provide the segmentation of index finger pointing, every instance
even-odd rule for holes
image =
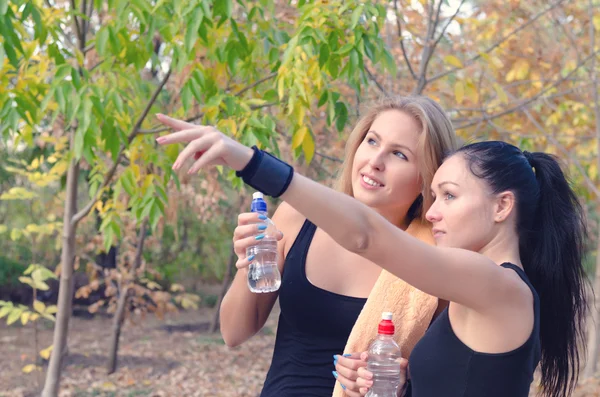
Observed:
[[[166,115],[158,113],[156,116],[159,121],[163,124],[177,131],[180,131],[185,129],[189,129],[195,127],[195,125],[189,122],[182,120],[175,119]]]
[[[194,126],[194,128],[188,129],[162,136],[156,139],[157,142],[162,145],[165,144],[184,143],[188,143],[193,141],[203,136],[207,132],[212,129],[212,127],[202,126]]]

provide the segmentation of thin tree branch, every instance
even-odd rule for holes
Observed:
[[[549,133],[536,119],[525,106],[522,110],[528,119],[543,135],[547,139],[561,151],[576,167],[581,174],[589,189],[600,199],[600,192],[592,180],[588,176],[583,167],[577,158],[577,157],[572,155],[572,153],[559,142],[554,135]],[[506,94],[514,99],[514,96],[509,93]],[[490,121],[490,123],[498,128],[499,127]]]
[[[317,155],[325,159],[329,160],[333,162],[343,163],[343,160],[336,157],[334,157],[315,151],[315,155]]]
[[[80,44],[82,40],[81,29],[78,19],[75,13],[77,9],[76,7],[75,0],[70,0],[71,10],[76,32],[76,36]]]
[[[249,90],[250,90],[263,83],[277,76],[277,72],[273,72],[265,77],[242,89],[235,94],[233,95],[237,96],[241,96],[242,95]]]
[[[436,47],[440,41],[443,37],[447,29],[452,22],[456,17],[460,10],[462,6],[465,2],[467,0],[461,0],[461,2],[455,12],[448,20],[448,21],[442,30],[442,31],[435,42],[432,47],[434,51]]]
[[[389,96],[388,92],[385,89],[379,82],[374,74],[370,71],[366,65],[365,64],[364,68],[371,81],[375,83],[375,84],[378,88],[385,96]]]
[[[421,94],[423,91],[427,83],[427,68],[430,60],[433,54],[433,49],[435,32],[439,23],[439,15],[441,11],[442,0],[438,5],[435,17],[433,16],[434,0],[430,3],[429,12],[430,14],[428,19],[427,34],[425,40],[425,44],[421,56],[421,60],[418,77],[418,82],[413,92],[415,94]]]
[[[171,130],[169,127],[158,127],[153,129],[140,129],[137,134],[144,135],[148,135],[157,134],[163,132]],[[250,106],[250,110],[256,110],[273,106],[278,104],[280,102],[272,102],[261,105],[254,105]],[[202,118],[204,115],[204,113],[201,113],[194,116],[188,118],[183,121],[190,123]]]
[[[161,91],[167,82],[171,74],[171,69],[168,71],[148,102],[145,108],[132,128],[128,136],[127,143],[121,146],[115,162],[104,178],[102,185],[97,190],[93,198],[78,212],[72,218],[71,223],[75,225],[88,214],[96,203],[100,194],[111,181],[116,171],[125,150],[128,147],[139,132],[139,128],[147,116]]]
[[[401,49],[405,62],[412,77],[416,80],[417,76],[414,71],[410,62],[408,56],[406,49],[404,45],[404,40],[402,32],[402,28],[400,18],[397,2],[399,0],[394,0],[394,5],[396,16],[396,20]]]
[[[95,48],[95,43],[93,43],[88,45],[83,49],[83,53],[85,54],[94,48]]]
[[[466,128],[477,124],[482,121],[492,120],[525,108],[531,103],[539,99],[547,92],[553,88],[558,86],[569,78],[583,66],[588,61],[600,53],[599,49],[585,58],[570,72],[564,77],[560,79],[553,84],[545,88],[535,95],[523,101],[515,106],[498,113],[491,115],[485,115],[479,119],[473,120],[463,125],[455,127],[455,130],[465,129]]]
[[[428,82],[432,82],[441,78],[447,75],[463,69],[471,65],[480,58],[481,58],[482,54],[486,54],[491,52],[505,42],[511,37],[535,22],[538,19],[564,2],[564,0],[559,0],[552,4],[546,9],[533,16],[533,17],[523,24],[513,30],[503,37],[498,41],[494,44],[482,52],[479,53],[465,62],[464,61],[463,67],[455,67],[446,71],[440,73],[428,79]]]
[[[278,74],[274,72],[241,89],[233,95],[238,97],[244,94],[244,93],[273,78]],[[167,127],[156,127],[146,130],[139,130],[138,132],[141,134],[156,134],[171,130]],[[261,105],[256,105],[249,107],[253,110],[259,109],[276,105],[277,101]],[[189,118],[185,119],[186,122],[193,122],[204,117],[204,112]]]
[[[89,70],[89,72],[92,72],[93,71],[107,60],[105,59],[98,61],[94,66],[92,66]]]
[[[584,84],[574,87],[546,96],[542,96],[536,99],[547,101],[558,97],[562,97],[580,89],[585,88],[593,84],[588,82],[588,84]],[[474,112],[485,113],[491,109],[499,107],[499,105],[495,105],[488,107],[484,107],[474,108],[476,107],[468,108],[456,108],[448,109],[447,112],[458,112],[467,111]],[[467,122],[471,120],[471,118],[463,117],[465,118],[456,118],[452,119],[453,123],[460,122]]]
[[[90,0],[90,4],[89,4],[87,16],[88,20],[88,25],[91,21],[91,18],[93,13],[94,5],[94,0]]]
[[[82,41],[83,43],[81,47],[82,53],[87,39],[87,33],[89,25],[85,17],[81,17],[80,21],[81,33]],[[86,0],[79,0],[81,1],[80,8],[81,15],[86,16],[87,14],[87,4]]]

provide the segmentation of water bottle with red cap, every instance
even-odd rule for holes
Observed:
[[[378,328],[378,336],[371,344],[368,351],[367,369],[373,374],[373,384],[366,395],[366,397],[396,397],[400,383],[400,365],[398,360],[401,356],[401,352],[400,348],[393,338],[395,332],[395,328],[392,319],[392,313],[388,312],[384,312]]]

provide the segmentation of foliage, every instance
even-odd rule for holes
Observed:
[[[54,274],[46,268],[38,264],[32,264],[23,271],[23,276],[19,277],[20,282],[31,287],[33,292],[33,303],[31,308],[24,305],[14,305],[12,302],[0,301],[0,318],[6,317],[7,326],[13,324],[20,320],[21,325],[24,326],[31,322],[36,322],[39,318],[44,318],[51,321],[55,321],[55,314],[58,310],[56,305],[52,305],[46,306],[43,302],[36,300],[37,290],[43,291],[48,290],[47,280],[57,278]],[[38,352],[41,358],[48,360],[52,349],[52,345]],[[34,364],[29,364],[23,367],[22,371],[28,373],[42,368]],[[37,352],[37,337],[35,340],[35,348]]]

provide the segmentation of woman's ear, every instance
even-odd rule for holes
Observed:
[[[502,222],[506,220],[512,212],[516,204],[515,200],[515,196],[513,192],[509,191],[499,193],[496,197],[496,202],[494,210],[494,222]]]

